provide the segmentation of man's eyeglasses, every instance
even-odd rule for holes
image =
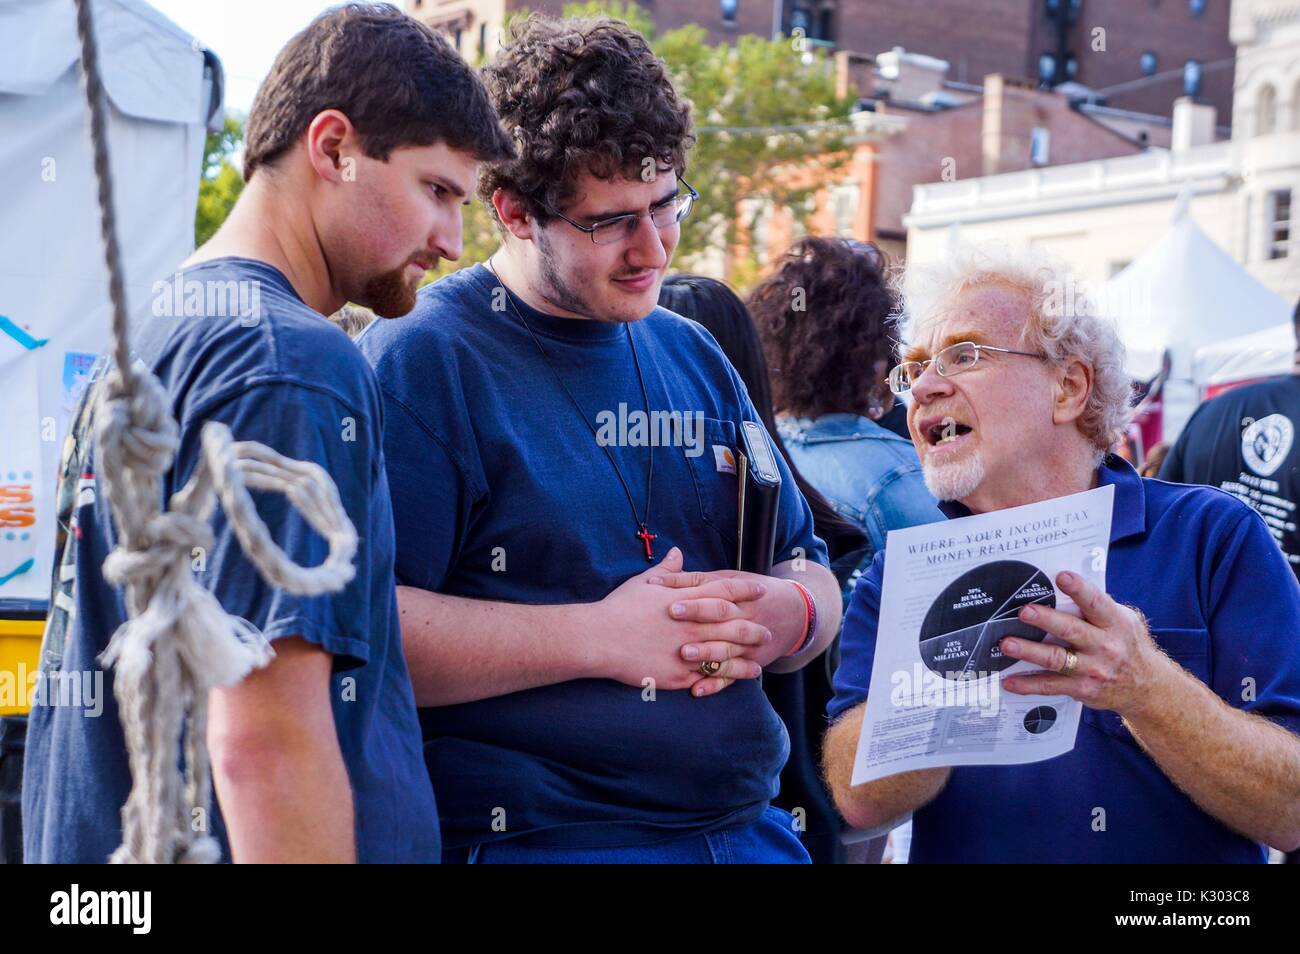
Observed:
[[[631,213],[606,219],[589,226],[575,222],[553,208],[547,210],[575,228],[590,235],[596,245],[610,245],[627,239],[635,232],[643,213]],[[657,228],[663,229],[681,221],[689,214],[695,200],[699,199],[699,193],[679,175],[677,179],[687,189],[687,193],[673,196],[649,210],[650,219]]]
[[[943,349],[931,358],[922,362],[914,361],[904,362],[894,367],[889,373],[888,381],[891,391],[896,394],[902,394],[910,390],[914,381],[918,378],[932,361],[940,376],[949,377],[968,371],[976,365],[983,351],[1032,357],[1042,360],[1048,360],[1048,355],[1041,353],[1031,353],[968,342],[960,342]]]

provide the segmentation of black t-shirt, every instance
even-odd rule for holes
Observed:
[[[1300,374],[1293,374],[1234,389],[1202,405],[1193,415],[1164,462],[1158,477],[1165,481],[1212,485],[1233,494],[1260,513],[1299,578],[1300,574],[1300,534],[1297,530],[1300,483]]]

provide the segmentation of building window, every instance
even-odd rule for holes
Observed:
[[[478,49],[480,56],[486,57],[487,53],[487,26],[486,22],[481,22],[479,26]]]
[[[812,28],[812,12],[806,7],[800,6],[796,6],[792,9],[790,21],[792,35],[795,31],[799,31],[805,36],[810,36]]]
[[[1194,97],[1199,94],[1201,86],[1201,64],[1195,59],[1185,62],[1183,74],[1183,85],[1185,95]]]
[[[818,12],[817,30],[816,37],[821,40],[829,42],[834,42],[834,4],[824,4]]]
[[[1046,166],[1050,160],[1050,131],[1043,127],[1036,127],[1032,130],[1030,147],[1031,157],[1031,163],[1035,166]]]
[[[1189,12],[1194,17],[1198,17],[1204,14],[1207,4],[1206,0],[1188,0]]]
[[[1072,80],[1076,77],[1078,67],[1077,60],[1073,52],[1066,55],[1065,66],[1066,78]]]
[[[1040,84],[1047,85],[1051,85],[1055,79],[1056,65],[1056,57],[1052,54],[1048,53],[1044,53],[1039,56],[1038,67]]]
[[[1256,135],[1262,136],[1272,134],[1276,128],[1276,94],[1272,85],[1266,83],[1258,91],[1256,103]]]
[[[1291,189],[1271,191],[1267,205],[1269,216],[1267,259],[1274,260],[1288,257],[1291,241]]]
[[[1154,74],[1157,70],[1158,66],[1158,58],[1156,54],[1150,50],[1141,54],[1140,64],[1143,75],[1149,76]]]
[[[462,40],[463,30],[460,28],[456,28],[454,32],[454,47],[458,53],[462,51]]]
[[[736,18],[738,7],[738,0],[721,0],[721,16],[724,23],[733,24],[736,22]]]

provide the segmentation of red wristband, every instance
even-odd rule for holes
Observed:
[[[817,612],[815,601],[810,591],[802,584],[793,580],[789,580],[797,589],[803,599],[805,610],[804,629],[799,639],[790,651],[785,654],[787,658],[797,654],[807,647],[812,640],[816,625]]]

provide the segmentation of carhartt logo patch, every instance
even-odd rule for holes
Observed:
[[[721,445],[712,445],[715,462],[716,472],[736,474],[737,470],[736,462],[734,454],[731,448]]]

